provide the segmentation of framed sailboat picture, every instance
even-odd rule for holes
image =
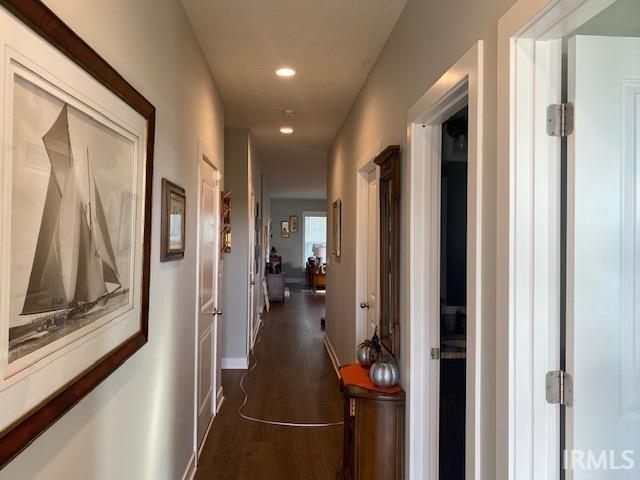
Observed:
[[[162,179],[161,233],[161,261],[177,260],[184,257],[185,245],[185,215],[186,197],[184,189],[166,179]]]
[[[5,143],[0,158],[0,468],[148,341],[148,312],[152,169],[155,108],[38,0],[0,0],[0,39],[3,73],[0,77],[0,130]]]

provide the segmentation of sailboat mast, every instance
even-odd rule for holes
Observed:
[[[89,190],[88,201],[89,225],[89,230],[92,231],[92,222],[93,218],[91,201],[92,197],[92,192],[91,172],[90,170],[91,166],[89,158],[89,149],[87,144],[86,148],[87,168],[87,182]]]

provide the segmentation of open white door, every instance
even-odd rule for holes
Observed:
[[[218,305],[218,287],[219,231],[220,173],[203,153],[200,163],[199,212],[198,288],[197,299],[198,310],[197,327],[197,398],[197,450],[199,453],[216,410],[217,358],[217,317],[220,312]]]
[[[567,300],[566,370],[573,376],[574,390],[573,406],[566,408],[567,480],[640,479],[640,289],[640,38],[578,36],[570,39],[568,62],[568,100],[574,104],[574,132],[568,137],[567,166]]]

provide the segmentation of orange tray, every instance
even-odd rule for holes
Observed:
[[[400,392],[402,389],[399,385],[393,386],[395,387],[384,388],[376,386],[369,378],[369,368],[363,366],[358,363],[353,364],[340,367],[340,375],[342,380],[345,385],[352,385],[367,389],[384,393],[393,394]]]

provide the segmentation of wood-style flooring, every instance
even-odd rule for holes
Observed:
[[[324,296],[294,291],[284,304],[272,304],[270,312],[263,315],[264,324],[259,333],[260,340],[254,348],[258,364],[245,381],[245,387],[249,393],[249,400],[243,411],[246,415],[270,420],[292,422],[331,422],[342,421],[342,404],[337,377],[323,344],[323,333],[320,327],[320,319],[324,314]],[[342,426],[319,428],[297,428],[267,425],[242,419],[237,412],[244,398],[239,386],[240,379],[247,370],[224,370],[222,378],[225,400],[206,440],[196,475],[196,480],[315,480],[333,480],[341,466],[342,454]]]

